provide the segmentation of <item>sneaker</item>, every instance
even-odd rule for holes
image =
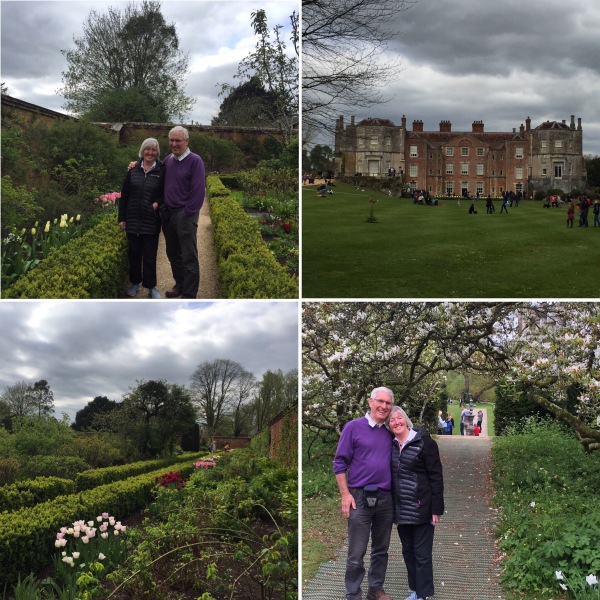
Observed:
[[[150,289],[149,296],[152,299],[161,299],[161,296],[159,291],[157,287],[154,287]]]
[[[375,590],[369,588],[367,595],[367,600],[393,600],[391,596],[386,593],[383,589]]]
[[[415,591],[409,590],[411,591],[410,595],[406,598],[404,599],[407,600],[418,600],[417,596]]]
[[[133,284],[126,292],[128,296],[133,297],[136,295],[139,290],[140,286],[139,282],[138,284]]]

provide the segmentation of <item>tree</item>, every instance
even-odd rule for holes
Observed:
[[[38,406],[36,402],[36,398],[31,394],[31,386],[24,381],[19,381],[11,386],[7,386],[4,393],[1,398],[4,403],[8,406],[11,416],[16,417],[33,416],[37,414]]]
[[[600,188],[600,156],[588,155],[584,157],[585,159],[587,175],[587,184],[592,187],[596,187]]]
[[[417,423],[436,426],[437,405],[436,398],[445,384],[445,373],[464,366],[473,372],[487,373],[508,368],[510,357],[506,340],[513,324],[506,318],[515,307],[510,303],[480,304],[416,303],[357,303],[305,304],[303,334],[303,422],[319,431],[337,436],[347,421],[364,413],[367,397],[372,388],[383,385],[394,390],[396,403],[402,406]]]
[[[211,362],[205,361],[198,366],[191,377],[192,402],[199,408],[199,415],[205,426],[209,437],[213,435],[223,417],[232,411],[240,381],[247,377],[247,371],[237,362],[227,359],[216,359]]]
[[[102,425],[97,418],[100,415],[105,415],[113,411],[118,405],[116,401],[110,400],[105,396],[97,396],[83,408],[77,411],[73,425],[73,429],[77,431],[94,430],[102,429]]]
[[[276,416],[285,408],[297,404],[298,394],[298,382],[296,370],[290,371],[284,374],[281,370],[275,371],[268,370],[263,376],[257,387],[257,393],[252,404],[256,431],[260,431]]]
[[[174,384],[168,384],[163,380],[138,381],[138,386],[123,398],[123,402],[119,409],[111,413],[113,423],[120,423],[120,432],[135,440],[137,449],[142,456],[150,457],[174,454],[174,450],[180,439],[182,430],[195,423],[196,417],[189,393],[184,387]]]
[[[332,130],[335,122],[335,117],[349,107],[371,107],[386,101],[381,92],[385,84],[396,79],[400,70],[398,61],[384,59],[388,43],[400,34],[398,14],[408,9],[412,3],[404,0],[339,0],[335,2],[324,0],[302,0],[302,86],[303,130]]]
[[[333,159],[333,151],[330,146],[317,144],[310,150],[309,159],[309,166],[307,170],[314,173],[326,173],[333,170],[334,166]]]
[[[169,115],[163,98],[153,97],[149,90],[144,88],[131,87],[124,90],[111,90],[101,95],[86,114],[87,119],[98,122],[114,121],[133,122],[163,123],[169,121]]]
[[[219,114],[210,121],[213,126],[268,127],[272,126],[279,108],[277,98],[274,92],[267,91],[257,76],[253,75],[250,79],[235,87],[230,86],[225,88],[228,93],[221,102]]]
[[[29,393],[31,394],[32,400],[35,403],[37,416],[49,416],[54,413],[54,399],[53,394],[47,381],[45,380],[41,380],[34,383],[29,389]]]
[[[234,436],[240,436],[244,433],[248,433],[251,425],[251,414],[248,409],[248,402],[252,392],[256,386],[256,379],[254,375],[247,371],[243,371],[239,377],[234,392],[234,398],[232,402],[233,407],[232,414],[232,427]]]
[[[254,80],[265,92],[265,98],[270,98],[271,106],[264,102],[263,108],[269,110],[263,114],[270,127],[278,128],[286,145],[293,136],[299,110],[298,31],[298,20],[295,11],[290,17],[292,28],[291,39],[295,49],[295,55],[289,56],[285,42],[281,37],[281,25],[276,26],[270,32],[265,10],[259,9],[252,13],[252,26],[258,38],[255,50],[239,63],[237,75],[233,76],[247,82]],[[224,83],[221,87],[221,93],[231,95],[236,88]],[[252,104],[248,108],[256,109],[256,105]]]
[[[188,71],[189,56],[181,52],[174,24],[167,24],[161,12],[161,2],[144,0],[141,4],[130,3],[121,11],[110,7],[105,15],[91,10],[83,27],[83,36],[74,40],[74,48],[61,51],[67,60],[68,68],[62,75],[64,87],[57,91],[68,100],[63,107],[79,115],[91,114],[104,116],[102,120],[124,120],[124,106],[115,102],[115,95],[131,89],[149,99],[148,105],[159,109],[170,118],[177,117],[181,119],[189,112],[194,100],[183,93],[184,78]]]

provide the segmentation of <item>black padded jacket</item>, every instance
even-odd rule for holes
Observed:
[[[153,209],[152,204],[156,201],[160,205],[163,201],[164,180],[165,170],[163,163],[157,159],[155,166],[145,175],[140,159],[134,168],[128,172],[121,190],[121,197],[119,201],[118,218],[119,222],[126,222],[126,230],[128,234],[139,235],[157,235],[160,231],[161,222],[157,211]]]
[[[412,525],[423,524],[431,521],[432,515],[443,515],[444,511],[443,486],[443,471],[437,444],[425,429],[418,429],[415,438],[405,444],[401,453],[398,441],[394,439],[392,449],[391,467],[392,471],[392,491],[394,506],[394,522],[401,525]]]

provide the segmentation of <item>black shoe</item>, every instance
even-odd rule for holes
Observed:
[[[168,298],[176,298],[181,296],[182,294],[182,290],[176,284],[172,289],[165,292],[165,296]]]

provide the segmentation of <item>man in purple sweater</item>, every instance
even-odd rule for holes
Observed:
[[[369,410],[365,416],[347,423],[342,432],[333,463],[334,471],[341,495],[342,511],[348,522],[348,552],[345,577],[346,595],[347,600],[358,600],[362,598],[361,584],[365,575],[364,556],[371,536],[371,560],[368,575],[368,587],[367,600],[392,600],[383,588],[387,567],[389,546],[393,520],[393,506],[391,492],[391,457],[393,436],[384,424],[394,401],[393,391],[380,386],[372,391],[369,401]]]
[[[164,159],[165,175],[164,202],[170,213],[169,221],[163,224],[167,255],[169,259],[175,283],[174,287],[165,293],[168,298],[197,298],[200,274],[197,244],[197,236],[199,213],[204,201],[205,193],[205,171],[203,162],[200,156],[189,150],[189,133],[184,127],[176,126],[169,133],[169,142],[171,154]]]

